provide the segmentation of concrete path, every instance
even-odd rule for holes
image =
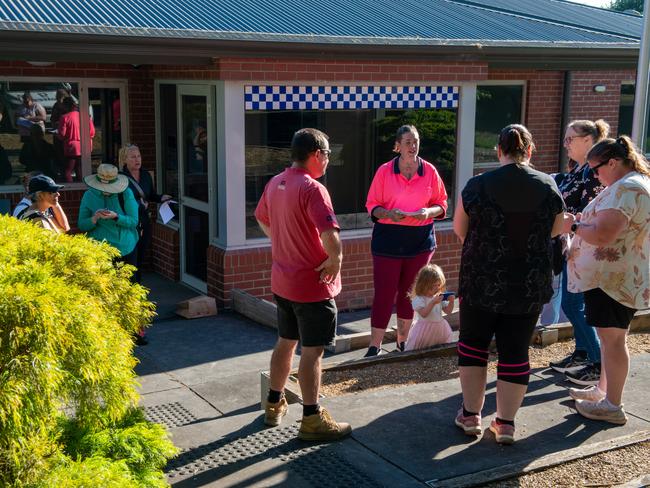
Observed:
[[[276,332],[228,312],[212,318],[187,320],[170,316],[174,303],[194,295],[190,290],[154,275],[147,275],[145,283],[152,288],[152,298],[163,312],[148,333],[151,344],[137,349],[143,404],[150,419],[166,424],[183,453],[167,467],[169,481],[175,486],[249,487],[253,486],[322,487],[367,487],[468,486],[498,479],[541,466],[553,464],[650,437],[650,355],[635,356],[625,398],[629,422],[621,427],[585,420],[575,412],[561,377],[546,370],[536,371],[517,421],[517,444],[509,447],[498,446],[487,429],[495,408],[494,377],[491,381],[483,414],[485,433],[479,440],[465,436],[452,423],[461,401],[457,379],[349,395],[322,401],[337,419],[349,421],[355,430],[349,439],[330,444],[304,443],[295,439],[302,407],[293,404],[281,427],[264,428],[260,409],[259,372],[267,368]]]

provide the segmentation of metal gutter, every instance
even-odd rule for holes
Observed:
[[[215,58],[230,57],[252,57],[340,59],[405,59],[425,61],[484,61],[495,67],[506,67],[552,69],[568,69],[620,67],[635,68],[638,57],[639,43],[577,43],[555,42],[488,42],[472,40],[433,40],[412,44],[404,43],[344,44],[320,43],[314,38],[308,44],[280,38],[274,41],[219,39],[122,37],[113,35],[21,32],[0,30],[0,59],[27,59],[35,61],[97,61],[99,56],[103,61],[132,64],[171,64],[212,65]]]

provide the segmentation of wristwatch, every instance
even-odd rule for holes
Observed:
[[[575,222],[571,225],[570,229],[572,233],[576,233],[578,228],[580,225],[580,223],[579,222]]]

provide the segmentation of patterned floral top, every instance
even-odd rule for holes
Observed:
[[[588,164],[584,164],[581,168],[578,164],[571,171],[566,174],[558,184],[559,189],[565,202],[568,212],[575,214],[581,212],[604,188],[599,181],[594,175]]]
[[[552,259],[551,232],[556,216],[564,210],[564,203],[551,176],[535,170],[526,165],[509,164],[470,179],[462,193],[463,208],[469,217],[469,226],[462,250],[460,271],[459,296],[472,306],[504,314],[521,314],[540,313],[542,306],[552,297]]]
[[[597,212],[608,209],[618,210],[628,219],[629,224],[615,242],[607,246],[597,246],[587,243],[577,234],[571,246],[568,264],[568,289],[572,292],[580,292],[600,288],[611,297],[620,303],[631,308],[640,309],[647,308],[650,304],[650,178],[635,172],[631,172],[601,192],[583,211],[582,222],[588,223],[595,220]]]

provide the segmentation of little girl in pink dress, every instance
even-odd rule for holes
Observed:
[[[446,282],[442,269],[438,265],[429,264],[420,269],[416,277],[415,282],[409,294],[412,306],[415,312],[416,319],[410,330],[405,346],[405,351],[420,349],[439,344],[452,342],[452,331],[450,325],[442,316],[442,310],[449,314],[453,311],[454,303],[454,295],[450,295],[448,300],[442,300]]]

